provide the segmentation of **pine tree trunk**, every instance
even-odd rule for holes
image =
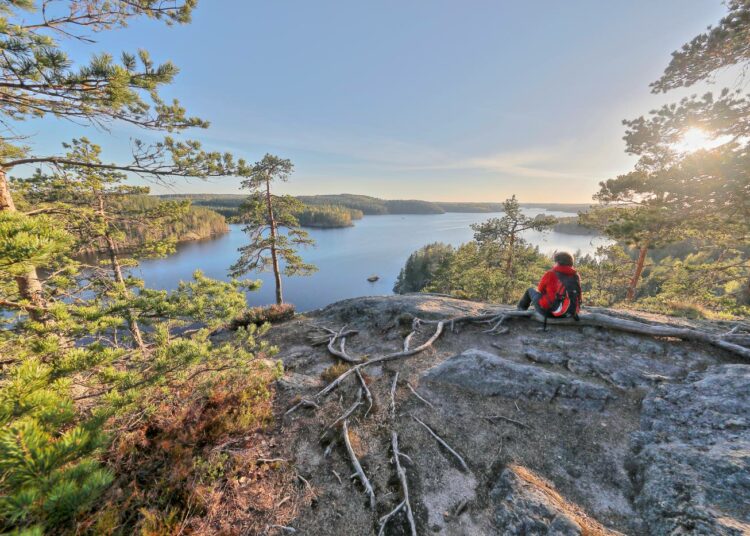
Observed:
[[[507,261],[506,266],[506,276],[510,279],[512,275],[513,270],[514,256],[515,236],[515,232],[511,232],[509,239],[509,248]]]
[[[24,274],[15,277],[16,283],[20,297],[25,300],[28,300],[36,309],[28,311],[31,318],[38,321],[44,321],[46,316],[43,310],[47,305],[43,292],[42,286],[35,266],[31,266]],[[16,212],[16,208],[11,193],[5,170],[0,167],[0,211]]]
[[[279,267],[278,256],[276,246],[277,232],[277,228],[273,210],[272,200],[270,190],[270,180],[266,179],[266,195],[268,218],[270,228],[271,242],[271,249],[272,265],[275,279],[276,301],[277,304],[283,304],[283,296],[281,276]]]
[[[627,291],[627,300],[631,302],[635,300],[635,295],[637,286],[642,274],[648,249],[647,245],[642,245],[639,250],[639,255],[634,273]]]
[[[122,270],[117,253],[117,246],[109,231],[104,206],[104,198],[100,195],[98,200],[99,202],[99,215],[104,220],[106,228],[104,235],[108,250],[111,266],[116,282],[121,285],[127,297],[130,293],[127,289]],[[137,346],[141,352],[146,353],[146,346],[144,342],[140,328],[130,309],[127,310],[127,318],[130,331]]]
[[[505,269],[506,280],[504,284],[504,289],[502,297],[502,301],[505,303],[510,303],[513,284],[512,283],[514,264],[515,232],[512,230],[509,236],[507,257]]]
[[[15,205],[11,195],[6,173],[4,169],[0,168],[0,211],[16,211]]]

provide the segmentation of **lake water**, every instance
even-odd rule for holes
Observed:
[[[283,278],[285,300],[295,304],[299,311],[315,309],[339,300],[358,296],[391,294],[397,275],[411,253],[426,244],[438,241],[456,246],[471,240],[474,234],[469,225],[503,214],[447,213],[438,215],[394,215],[366,216],[352,227],[336,229],[307,229],[317,245],[303,250],[301,254],[305,261],[316,265],[319,271],[308,277]],[[175,254],[163,259],[145,260],[134,271],[134,275],[143,278],[148,287],[163,289],[175,289],[180,280],[188,280],[196,269],[200,269],[209,277],[226,280],[228,267],[238,258],[237,248],[247,242],[240,225],[230,225],[230,232],[213,239],[182,243]],[[523,236],[547,254],[559,249],[589,253],[605,242],[605,238],[554,233],[539,233],[531,231]],[[248,293],[248,301],[252,306],[274,302],[274,288],[271,273],[248,274],[248,278],[263,280],[263,285],[259,291]],[[528,208],[525,213],[532,215],[543,213],[558,216],[568,216],[572,214]],[[372,284],[366,280],[370,275],[377,275],[381,278]]]

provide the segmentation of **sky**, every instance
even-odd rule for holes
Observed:
[[[156,61],[173,60],[182,72],[163,95],[178,98],[188,111],[211,121],[210,129],[187,132],[184,136],[201,140],[207,148],[229,151],[252,162],[269,152],[294,161],[296,171],[280,191],[293,194],[360,193],[384,198],[453,201],[501,201],[515,193],[522,202],[588,202],[600,181],[630,170],[635,158],[624,153],[622,120],[642,115],[685,94],[650,95],[648,84],[660,76],[673,51],[719,19],[726,10],[720,0],[538,0],[532,3],[486,0],[383,0],[376,2],[277,0],[201,0],[190,25],[171,28],[151,21],[135,21],[129,28],[95,35],[96,44],[67,43],[74,59],[84,59],[93,52],[147,49]],[[154,134],[115,124],[106,132],[51,118],[18,125],[37,153],[60,153],[60,142],[83,134],[103,146],[108,159],[126,162],[131,138],[155,140]],[[238,179],[230,177],[208,181],[179,179],[168,185],[152,185],[155,193],[240,193]]]

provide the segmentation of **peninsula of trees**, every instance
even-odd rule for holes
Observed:
[[[419,200],[387,200],[365,195],[347,194],[296,196],[305,207],[296,214],[300,224],[304,227],[345,227],[353,225],[353,221],[360,219],[365,215],[385,215],[389,214],[408,215],[420,215],[454,213],[494,213],[503,211],[503,203],[473,202],[435,202]],[[238,194],[172,194],[158,197],[169,200],[189,200],[193,205],[208,208],[223,215],[231,222],[239,222],[242,205],[246,198]],[[536,208],[573,213],[587,212],[592,204],[536,203],[521,203],[521,208]],[[565,231],[571,234],[579,234],[574,226],[567,226]]]

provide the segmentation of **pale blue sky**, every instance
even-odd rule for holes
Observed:
[[[212,148],[229,150],[254,162],[268,151],[293,160],[297,169],[284,191],[297,194],[349,192],[383,197],[440,200],[499,201],[514,193],[523,201],[589,201],[599,181],[628,170],[634,160],[623,153],[621,119],[635,117],[662,103],[677,99],[681,94],[653,96],[647,85],[659,76],[674,49],[720,18],[725,9],[719,0],[458,1],[424,0],[363,2],[341,1],[202,0],[190,26],[168,28],[141,20],[125,30],[97,35],[97,45],[76,47],[76,56],[96,50],[151,50],[155,60],[172,59],[182,70],[174,85],[163,94],[178,97],[189,111],[212,121],[210,130],[188,133]],[[58,152],[59,141],[84,134],[105,146],[112,159],[125,159],[129,137],[150,137],[122,125],[100,134],[70,123],[46,120],[19,125],[22,132],[35,135],[31,142],[38,151]],[[209,182],[175,181],[172,192],[236,193],[238,180],[228,178]]]

